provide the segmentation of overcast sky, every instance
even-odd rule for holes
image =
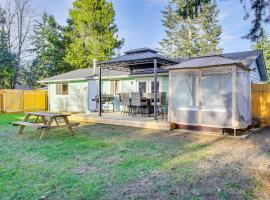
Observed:
[[[161,22],[162,16],[161,12],[166,5],[167,0],[111,0],[113,1],[116,14],[116,20],[119,30],[119,36],[126,40],[121,52],[135,48],[146,47],[157,48],[160,40],[164,37],[164,29]],[[245,51],[250,49],[250,45],[249,41],[241,38],[243,36],[250,30],[250,22],[242,20],[244,14],[243,9],[238,0],[219,0],[218,5],[220,12],[219,16],[223,31],[222,38],[220,46],[224,49],[224,52],[228,52]],[[33,0],[34,4],[40,11],[45,10],[50,14],[54,15],[59,24],[65,24],[66,19],[68,16],[69,10],[72,6],[72,0]]]

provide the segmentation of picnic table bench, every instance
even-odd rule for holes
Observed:
[[[38,112],[26,112],[24,117],[23,121],[19,121],[11,123],[15,126],[19,126],[19,128],[17,132],[17,134],[22,134],[25,127],[26,126],[35,128],[40,129],[42,129],[42,132],[40,136],[40,139],[42,139],[46,132],[47,131],[53,129],[63,128],[67,128],[71,133],[73,135],[74,135],[74,131],[73,131],[72,127],[77,126],[80,124],[78,123],[71,123],[68,118],[69,115],[70,117],[70,114],[58,113]],[[31,116],[35,116],[36,118],[34,122],[29,122],[29,120]],[[64,123],[63,125],[59,124],[58,118],[59,120],[59,118],[63,119]],[[42,122],[43,123],[38,123],[39,118],[41,118]],[[55,121],[56,125],[52,125],[53,121]]]

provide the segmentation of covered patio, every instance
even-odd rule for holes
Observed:
[[[72,116],[72,120],[77,121],[101,123],[106,124],[130,126],[134,127],[166,130],[170,130],[170,125],[167,121],[168,101],[168,69],[165,67],[178,63],[175,61],[164,57],[158,54],[155,50],[147,48],[142,48],[126,52],[123,55],[108,61],[98,63],[96,68],[98,69],[98,93],[90,99],[96,103],[96,112],[90,112],[85,114],[75,115]],[[116,82],[122,87],[116,89],[114,83]],[[111,105],[112,109],[108,109]],[[161,109],[166,110],[161,112]],[[114,86],[112,90],[112,85]]]
[[[147,48],[143,48],[125,52],[125,55],[120,56],[108,61],[98,63],[99,73],[99,90],[97,99],[99,116],[103,116],[103,100],[107,99],[108,95],[104,95],[102,84],[103,78],[103,74],[105,74],[109,71],[127,72],[130,76],[143,77],[146,75],[153,77],[153,81],[151,85],[151,92],[146,93],[146,89],[142,89],[146,85],[140,84],[134,92],[121,91],[118,95],[120,100],[120,104],[122,104],[121,113],[126,113],[126,118],[133,116],[132,112],[134,112],[134,106],[132,103],[136,97],[139,102],[138,106],[143,103],[146,108],[147,112],[147,117],[153,116],[154,121],[159,119],[159,116],[162,98],[163,100],[163,105],[166,111],[168,104],[165,104],[165,100],[167,103],[168,95],[166,92],[161,92],[159,89],[158,75],[162,74],[168,76],[168,70],[164,67],[175,64],[178,62],[164,57],[158,54],[155,50]],[[163,116],[162,119],[167,119],[167,111],[162,113]],[[137,105],[135,105],[136,109],[136,118],[137,116]],[[126,101],[123,97],[128,96]],[[128,112],[124,107],[128,107]],[[142,109],[141,112],[145,112]]]

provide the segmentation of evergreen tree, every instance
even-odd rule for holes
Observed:
[[[0,7],[0,88],[10,88],[12,84],[12,79],[13,81],[16,65],[16,55],[9,51],[8,45],[8,41],[7,32],[5,29],[6,19],[6,14],[5,10]]]
[[[256,42],[252,43],[252,49],[257,50],[263,50],[264,58],[266,66],[267,72],[269,75],[270,77],[270,40],[268,34],[267,34],[264,32],[262,37]]]
[[[124,41],[118,39],[117,34],[118,29],[114,21],[115,13],[112,2],[108,2],[105,0],[77,0],[73,3],[73,7],[70,11],[70,19],[71,21],[69,29],[73,31],[67,31],[66,35],[71,39],[72,43],[69,45],[65,59],[69,63],[77,68],[86,68],[92,66],[92,60],[96,59],[100,61],[108,60],[110,57],[116,53],[115,51],[120,48]]]
[[[207,4],[203,6],[202,12],[199,14],[198,19],[198,23],[201,29],[200,32],[199,45],[200,51],[200,55],[204,55],[210,53],[221,53],[222,49],[218,47],[221,38],[222,30],[221,25],[219,25],[218,16],[219,11],[218,10],[216,3],[210,3],[212,4]]]
[[[218,23],[218,12],[217,7],[215,3],[208,4],[202,7],[202,11],[197,17],[193,19],[189,18],[183,18],[178,12],[178,6],[179,0],[171,0],[168,5],[163,12],[164,19],[162,21],[165,28],[166,37],[160,42],[161,47],[160,49],[161,53],[171,58],[196,56],[203,55],[210,53],[219,53],[222,51],[218,46],[220,39],[221,32],[221,27]]]
[[[59,25],[58,25],[53,16],[46,14],[48,13],[43,13],[42,20],[34,26],[34,34],[32,38],[32,44],[34,48],[32,50],[36,55],[36,57],[32,63],[32,64],[28,66],[25,73],[28,75],[27,83],[33,87],[34,80],[42,79],[48,77],[63,73],[71,70],[71,66],[64,61],[65,51],[67,50],[65,49],[66,43],[62,31],[63,28]]]
[[[270,10],[269,8],[270,4],[270,0],[239,0],[242,5],[243,3],[243,6],[245,13],[244,19],[246,20],[250,18],[252,12],[253,16],[254,14],[252,21],[251,20],[252,27],[248,34],[243,38],[249,39],[253,42],[255,42],[262,37],[264,33],[263,28],[264,23],[269,24],[270,22]],[[179,3],[178,4],[177,11],[181,17],[182,16],[184,19],[191,18],[196,18],[202,10],[201,8],[205,5],[216,1],[214,0],[179,0],[175,2]]]

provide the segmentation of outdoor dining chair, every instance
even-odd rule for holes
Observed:
[[[166,100],[166,92],[162,92],[157,94],[157,109],[158,115],[161,115],[163,120],[166,119],[167,121],[168,106]],[[151,101],[152,99],[151,105],[154,106],[154,95],[152,92],[151,97]]]
[[[166,92],[160,92],[162,93],[158,93],[158,101],[157,105],[158,109],[158,115],[162,115],[162,119],[165,120],[163,119],[167,120],[168,108],[168,106],[166,100]]]
[[[141,96],[139,92],[131,92],[131,104],[132,114],[133,116],[137,116],[139,108],[141,110],[142,118],[143,116],[145,113],[144,114],[144,109],[147,105],[147,102],[145,102],[141,101]]]
[[[120,95],[120,105],[122,106],[121,110],[121,114],[123,115],[127,114],[125,115],[130,115],[130,98],[129,93],[122,93],[118,94]]]

